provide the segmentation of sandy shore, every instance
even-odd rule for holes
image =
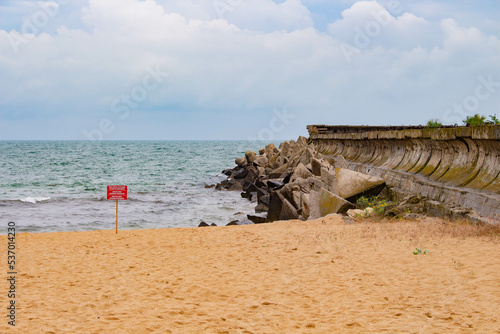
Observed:
[[[121,231],[116,236],[113,230],[106,231],[33,234],[17,234],[17,327],[7,326],[8,282],[2,278],[0,298],[3,312],[0,332],[41,333],[380,333],[500,333],[500,236],[486,229],[432,219],[408,222],[374,222],[345,225],[338,217],[328,217],[316,221],[302,222],[298,221],[246,226]],[[6,258],[6,236],[0,236],[1,253]],[[7,276],[6,260],[1,260],[2,277]],[[411,253],[416,249],[429,250],[428,255]]]

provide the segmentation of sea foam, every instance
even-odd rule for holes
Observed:
[[[52,199],[49,197],[28,197],[20,199],[20,201],[24,202],[35,203],[44,201]]]

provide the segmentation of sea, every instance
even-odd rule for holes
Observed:
[[[243,141],[25,141],[0,141],[0,234],[6,234],[8,222],[15,222],[17,232],[44,232],[83,231],[115,229],[116,219],[116,201],[107,199],[107,185],[128,185],[128,199],[118,201],[118,230],[139,229],[197,227],[202,220],[209,224],[225,225],[231,221],[246,219],[246,215],[254,212],[255,204],[241,197],[240,192],[223,191],[208,187],[225,179],[222,170],[235,167],[234,160],[249,150],[257,151],[267,143]]]

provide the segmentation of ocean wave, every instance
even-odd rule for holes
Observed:
[[[28,197],[20,199],[20,201],[25,202],[27,202],[35,204],[35,203],[44,201],[49,200],[52,198],[50,197]]]

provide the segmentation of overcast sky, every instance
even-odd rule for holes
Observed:
[[[465,116],[477,113],[500,116],[500,4],[498,0],[373,1],[281,0],[77,0],[40,1],[13,0],[0,2],[0,139],[259,139],[264,141],[295,138],[306,133],[307,124],[404,125],[424,124],[432,117],[446,124],[461,123]]]

